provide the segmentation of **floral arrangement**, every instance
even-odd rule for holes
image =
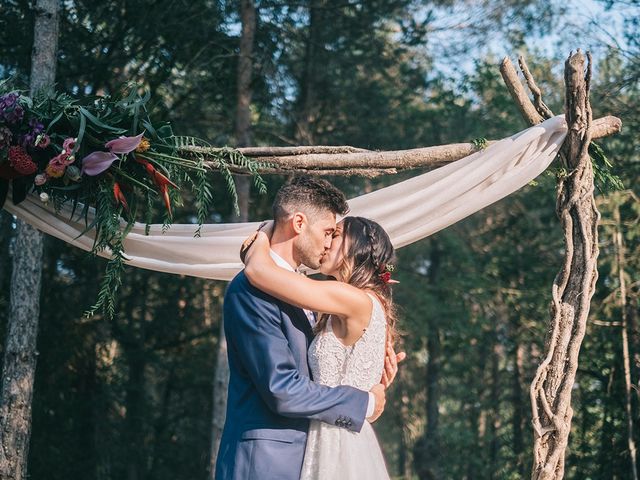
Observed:
[[[199,226],[205,221],[213,202],[213,195],[206,176],[213,169],[223,174],[237,211],[237,197],[231,171],[233,164],[250,169],[260,191],[265,192],[265,185],[257,171],[261,165],[228,148],[213,149],[213,162],[197,154],[181,155],[181,147],[211,146],[193,137],[175,136],[168,122],[157,126],[150,120],[146,107],[150,94],[140,95],[137,87],[129,86],[122,97],[117,99],[101,96],[79,99],[49,90],[37,92],[32,98],[10,87],[7,81],[0,83],[0,207],[11,190],[13,204],[19,204],[30,193],[38,194],[42,202],[51,202],[57,211],[65,203],[72,202],[74,215],[80,207],[86,221],[86,232],[94,228],[96,232],[92,253],[107,249],[111,252],[96,304],[86,313],[90,315],[100,308],[110,317],[114,316],[116,297],[124,264],[123,240],[139,216],[147,225],[151,223],[156,202],[160,202],[164,211],[164,227],[169,228],[175,207],[183,204],[180,191],[192,191]],[[91,223],[87,214],[91,206],[96,210]],[[122,217],[127,221],[127,228],[121,229]],[[193,234],[199,236],[200,227]]]

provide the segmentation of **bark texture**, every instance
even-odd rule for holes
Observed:
[[[261,173],[270,174],[307,173],[318,175],[356,175],[370,177],[386,174],[394,174],[398,171],[421,168],[437,168],[477,152],[481,148],[472,143],[460,143],[395,151],[373,151],[347,146],[256,147],[246,147],[237,149],[243,154],[265,164],[260,170]],[[592,130],[592,138],[602,138],[619,132],[621,128],[621,120],[613,116],[607,116],[593,121]],[[181,147],[180,154],[187,156],[194,154],[210,156],[217,152],[220,148],[190,147]],[[240,174],[248,174],[248,169],[238,166],[232,166],[232,172]],[[526,119],[533,125],[543,120],[541,115]],[[486,145],[490,145],[497,140],[489,140]],[[212,161],[210,165],[215,168],[216,162]],[[530,103],[529,99],[525,95],[526,101]]]
[[[562,148],[568,175],[559,180],[557,195],[557,213],[560,217],[565,239],[565,253],[564,264],[555,279],[552,290],[551,318],[546,340],[543,360],[538,368],[530,389],[532,407],[534,436],[532,478],[536,480],[563,479],[565,455],[572,420],[571,395],[578,364],[578,355],[585,332],[590,302],[594,292],[597,278],[598,239],[597,228],[600,216],[595,204],[592,166],[588,153],[588,147],[591,140],[591,109],[588,96],[591,73],[590,56],[585,70],[585,57],[580,51],[570,56],[565,65],[565,79],[566,89],[565,112],[570,130]]]
[[[622,323],[621,327],[621,339],[623,350],[623,362],[625,386],[625,408],[627,416],[627,444],[630,455],[630,475],[633,480],[638,480],[637,463],[637,451],[634,436],[634,427],[632,401],[632,391],[630,349],[628,317],[627,290],[625,269],[626,257],[625,247],[622,229],[622,224],[620,212],[620,206],[616,204],[613,214],[614,225],[614,243],[616,255],[616,267],[619,283],[619,302]]]
[[[36,344],[39,318],[43,243],[43,235],[30,225],[18,220],[10,290],[10,308],[5,347],[0,405],[0,479],[22,480],[27,477],[27,466],[31,425],[33,389],[37,356]],[[31,94],[42,88],[53,85],[55,77],[60,4],[58,0],[38,0],[35,7],[36,14],[30,83]]]

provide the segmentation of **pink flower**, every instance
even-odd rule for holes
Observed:
[[[40,186],[46,183],[48,178],[48,176],[44,173],[36,175],[36,176],[34,180],[35,185]]]
[[[112,154],[127,154],[133,151],[137,148],[141,141],[144,133],[142,133],[134,137],[128,137],[122,136],[117,139],[111,140],[104,145],[109,149]]]
[[[118,157],[113,152],[104,152],[96,151],[86,156],[82,161],[82,173],[91,176],[95,176],[107,170]]]
[[[57,162],[55,158],[50,161],[45,170],[46,176],[53,178],[61,178],[65,171],[65,165]]]
[[[36,142],[36,146],[39,148],[43,149],[50,145],[50,138],[47,134],[42,134],[37,137]]]
[[[73,162],[76,159],[73,157],[69,157],[67,153],[64,153],[67,151],[63,151],[63,152],[56,156],[51,159],[49,163],[50,164],[58,166],[66,166]],[[71,159],[71,161],[68,160]]]
[[[63,144],[63,148],[67,155],[71,154],[71,153],[75,147],[76,143],[76,138],[73,138],[69,137],[64,140]]]

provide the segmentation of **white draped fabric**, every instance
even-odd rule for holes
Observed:
[[[557,116],[491,145],[486,149],[432,171],[349,200],[350,215],[367,217],[379,222],[387,231],[396,247],[401,247],[426,237],[456,222],[518,190],[544,171],[556,156],[567,132],[564,116]],[[193,237],[197,226],[190,224],[174,224],[163,234],[161,224],[152,224],[149,233],[145,235],[145,224],[137,223],[126,238],[124,245],[129,265],[158,271],[212,279],[229,280],[243,267],[239,259],[239,249],[243,240],[257,228],[258,222],[203,225],[200,237]],[[92,250],[94,231],[79,236],[85,229],[84,217],[71,218],[71,206],[66,206],[56,215],[52,206],[42,203],[37,196],[31,195],[18,205],[13,205],[9,197],[3,208],[42,231],[87,251]],[[109,256],[109,252],[102,252],[102,256]]]

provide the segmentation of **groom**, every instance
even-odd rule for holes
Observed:
[[[307,349],[313,337],[312,324],[316,321],[312,313],[282,302],[253,287],[241,271],[228,286],[224,302],[224,326],[227,338],[230,373],[226,420],[217,459],[216,480],[279,479],[299,480],[304,455],[309,419],[315,419],[359,433],[365,419],[373,421],[379,417],[384,407],[385,399],[383,385],[376,385],[370,393],[348,386],[328,387],[312,382],[307,361]],[[302,264],[314,269],[319,268],[324,253],[329,249],[336,224],[336,215],[346,215],[348,207],[344,194],[326,181],[307,177],[298,177],[278,190],[273,206],[275,224],[271,243],[273,260],[283,268],[295,270]]]

